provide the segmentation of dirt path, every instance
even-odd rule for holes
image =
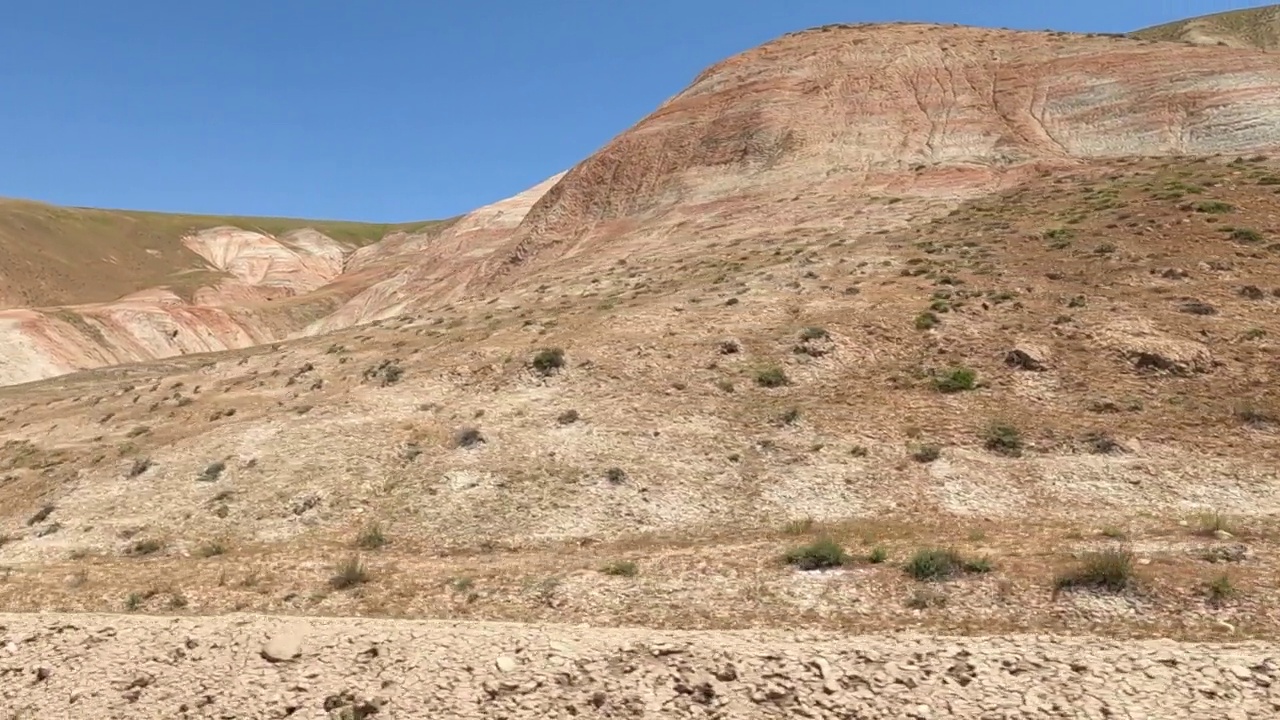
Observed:
[[[94,718],[633,718],[941,718],[1265,718],[1280,714],[1280,643],[1182,644],[1169,641],[1118,642],[1095,638],[1018,637],[950,638],[905,635],[868,637],[760,632],[673,632],[578,627],[233,615],[207,618],[103,615],[0,615],[0,720],[61,717]]]

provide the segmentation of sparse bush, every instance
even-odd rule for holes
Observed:
[[[797,408],[790,408],[778,417],[778,424],[786,426],[787,425],[793,425],[798,422],[801,416],[801,411]]]
[[[1251,427],[1259,427],[1280,422],[1275,414],[1257,405],[1245,403],[1241,403],[1234,408],[1233,413],[1237,420]]]
[[[1114,539],[1122,540],[1126,538],[1126,534],[1123,529],[1113,526],[1108,526],[1101,529],[1101,534],[1106,537]]]
[[[1231,204],[1219,201],[1203,201],[1193,205],[1196,212],[1208,214],[1223,214],[1231,212],[1235,209]]]
[[[904,568],[908,575],[918,580],[925,581],[946,580],[962,573],[987,573],[993,568],[989,558],[966,559],[954,549],[932,548],[917,550]]]
[[[359,548],[367,550],[375,550],[381,548],[387,544],[387,540],[381,523],[373,522],[363,527],[357,536],[355,545]]]
[[[623,561],[611,562],[602,567],[600,571],[604,574],[612,576],[629,577],[635,577],[638,573],[638,566],[634,561]]]
[[[384,359],[376,365],[365,369],[362,374],[366,382],[377,382],[380,386],[385,387],[396,384],[402,379],[404,372],[395,359]]]
[[[829,332],[824,328],[811,326],[803,329],[800,335],[801,340],[805,341],[825,339],[829,338]]]
[[[126,476],[131,479],[138,477],[145,473],[147,470],[151,468],[153,463],[149,457],[134,458]]]
[[[907,608],[920,610],[945,607],[947,600],[946,595],[931,588],[918,588],[904,601]]]
[[[1023,450],[1023,442],[1018,428],[1002,423],[994,423],[988,426],[984,434],[984,447],[992,452],[1009,457],[1021,457]]]
[[[531,362],[532,368],[542,375],[547,376],[553,374],[564,366],[565,362],[565,355],[563,349],[556,347],[542,349],[535,354]]]
[[[772,366],[760,369],[756,374],[754,379],[759,386],[770,388],[774,388],[787,385],[790,382],[785,373],[780,367]]]
[[[27,526],[33,526],[45,520],[56,510],[56,506],[52,504],[47,504],[43,506],[26,521]]]
[[[1180,304],[1179,311],[1184,313],[1203,316],[1216,315],[1218,310],[1212,305],[1203,301],[1191,300]]]
[[[145,556],[154,554],[163,549],[164,545],[160,540],[150,538],[136,541],[128,548],[127,554],[134,556]]]
[[[1229,517],[1220,512],[1214,511],[1201,513],[1197,518],[1197,534],[1208,537],[1212,537],[1221,533],[1227,533],[1234,534],[1233,529],[1233,525]]]
[[[486,439],[478,428],[473,426],[464,426],[455,431],[452,439],[454,447],[461,448],[471,448],[485,443]]]
[[[803,518],[789,521],[783,526],[783,533],[790,535],[803,535],[811,532],[815,525],[814,519],[810,517]]]
[[[715,382],[718,389],[726,393],[733,393],[735,389],[734,383],[727,379],[720,379]]]
[[[811,543],[788,551],[784,556],[785,562],[802,570],[812,570],[839,567],[848,562],[849,558],[844,548],[832,539],[823,537],[818,539]]]
[[[851,447],[849,451],[850,455],[854,457],[867,457],[869,453],[868,449],[864,446],[856,445]]]
[[[938,459],[941,454],[941,449],[938,445],[925,444],[916,447],[912,450],[911,455],[912,459],[920,463],[929,463]]]
[[[150,432],[150,428],[147,426],[137,426],[126,432],[126,437],[131,438],[135,438]]]
[[[1113,454],[1124,450],[1123,446],[1108,433],[1099,431],[1094,431],[1086,434],[1082,439],[1091,452],[1098,454]]]
[[[940,393],[949,394],[964,391],[973,390],[977,384],[977,373],[971,369],[964,367],[955,367],[943,371],[935,375],[933,379],[934,388]]]
[[[227,551],[226,545],[221,541],[215,540],[201,545],[196,551],[197,556],[203,558],[209,558],[224,555]]]
[[[918,330],[928,330],[933,328],[940,324],[940,320],[934,312],[926,311],[917,315],[914,321],[914,327]]]
[[[605,479],[610,483],[616,485],[624,483],[627,479],[627,475],[625,471],[618,467],[609,467],[605,473]]]
[[[201,473],[197,480],[201,482],[213,482],[217,481],[226,468],[226,463],[220,460],[209,464]]]
[[[1211,603],[1217,605],[1221,604],[1236,594],[1236,590],[1231,582],[1229,575],[1227,573],[1223,573],[1205,584],[1205,592],[1208,598]]]
[[[574,409],[570,409],[563,412],[558,415],[556,420],[559,425],[569,425],[575,423],[580,419],[580,415],[578,411]]]
[[[329,581],[330,586],[336,590],[348,589],[365,583],[370,580],[370,575],[364,564],[357,555],[352,555],[337,564]]]
[[[1091,589],[1118,593],[1130,588],[1135,583],[1132,552],[1124,549],[1113,548],[1097,552],[1087,553],[1078,566],[1059,575],[1054,582],[1058,590],[1077,588]]]
[[[1263,236],[1256,230],[1248,228],[1232,228],[1229,235],[1231,240],[1246,243],[1257,243],[1262,242]]]
[[[876,546],[871,551],[868,557],[868,562],[875,564],[880,564],[885,563],[888,559],[888,553],[887,549],[881,546]]]

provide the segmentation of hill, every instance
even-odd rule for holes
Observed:
[[[1180,41],[1194,44],[1257,48],[1272,51],[1280,50],[1280,4],[1214,14],[1174,22],[1134,32],[1133,36],[1144,39],[1167,41]]]
[[[448,221],[387,225],[271,218],[226,217],[67,208],[25,201],[0,200],[0,343],[7,349],[0,357],[0,384],[20,383],[82,369],[199,352],[246,347],[280,339],[330,312],[379,277],[346,271],[359,250],[376,256],[382,240],[390,246],[432,238]]]
[[[1280,576],[1280,397],[1275,386],[1280,328],[1280,68],[1264,50],[1110,37],[905,24],[829,27],[790,35],[712,66],[683,91],[563,175],[427,233],[399,233],[344,255],[341,275],[298,299],[341,286],[343,300],[267,345],[86,370],[0,390],[1,611],[22,613],[287,614],[302,632],[266,618],[167,621],[2,617],[25,664],[56,650],[77,664],[145,663],[136,646],[179,663],[98,682],[83,706],[108,715],[171,704],[222,710],[181,678],[230,661],[261,670],[218,698],[271,697],[280,713],[430,706],[488,716],[710,716],[714,707],[746,717],[944,716],[981,717],[1006,712],[1004,690],[1037,679],[1039,691],[1016,698],[1032,717],[1079,706],[1111,714],[1194,717],[1239,700],[1260,716],[1273,707]],[[35,670],[17,697],[63,708],[67,680]],[[291,649],[299,631],[316,639],[302,651],[308,683],[296,683]],[[480,643],[478,654],[416,651],[442,639]],[[1130,642],[1136,638],[1257,643],[1245,646]],[[1115,672],[1151,681],[1115,694]],[[923,633],[929,640],[865,640],[892,633]],[[1080,696],[1082,673],[1102,689]],[[336,624],[319,616],[382,618]]]
[[[431,226],[429,222],[392,225],[271,218],[224,217],[62,207],[29,201],[0,199],[0,309],[20,307],[47,307],[108,302],[139,291],[163,286],[189,298],[196,288],[213,284],[226,273],[210,266],[208,260],[181,243],[181,239],[215,227],[233,227],[274,237],[303,229],[312,229],[348,249],[366,246],[396,232],[410,232]]]

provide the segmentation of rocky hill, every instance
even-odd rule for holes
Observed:
[[[227,229],[190,234],[183,243],[241,293],[342,298],[266,345],[78,372],[0,390],[0,610],[200,615],[242,612],[524,623],[467,625],[456,637],[495,637],[482,651],[449,658],[430,689],[398,653],[444,625],[358,624],[381,639],[341,663],[388,663],[384,694],[441,703],[442,713],[609,716],[814,716],[1046,716],[1084,705],[1099,713],[1178,718],[1241,704],[1260,718],[1276,708],[1280,525],[1280,354],[1280,68],[1265,50],[1126,38],[904,24],[830,27],[797,33],[725,61],[582,163],[522,194],[425,233],[403,232],[351,251],[320,230],[255,239]],[[260,713],[394,707],[360,670],[330,668],[347,630],[319,621],[298,665],[275,624],[247,617],[229,645],[201,634],[196,619],[158,623],[1,617],[31,683],[11,701],[58,708],[72,690],[54,667],[42,679],[37,656],[125,669],[80,694],[94,712],[222,713],[193,688],[211,665],[258,663],[258,680],[229,694],[298,695]],[[1010,638],[936,641],[864,655],[833,635],[902,632]],[[1086,664],[1067,659],[1063,635],[1107,636],[1116,645]],[[1042,674],[1055,678],[987,708],[969,682],[1017,687]],[[1152,681],[1130,694],[1076,691],[1080,672],[1109,688],[1117,673]],[[150,644],[196,669],[146,668],[133,648]],[[804,638],[756,635],[751,648],[734,631],[784,627]],[[569,625],[647,627],[581,637]],[[1171,641],[1258,642],[1246,648],[1178,646]],[[102,623],[119,623],[125,643],[83,639],[110,636]],[[283,273],[273,259],[285,251],[298,259]]]

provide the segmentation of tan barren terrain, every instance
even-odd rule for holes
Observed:
[[[567,173],[426,235],[399,234],[343,256],[347,299],[284,342],[74,373],[0,390],[0,610],[0,671],[17,680],[0,695],[15,717],[81,713],[106,717],[1135,717],[1273,717],[1280,709],[1280,482],[1280,354],[1280,68],[1265,50],[1123,38],[907,24],[829,27],[790,35],[708,69],[686,90]]]

